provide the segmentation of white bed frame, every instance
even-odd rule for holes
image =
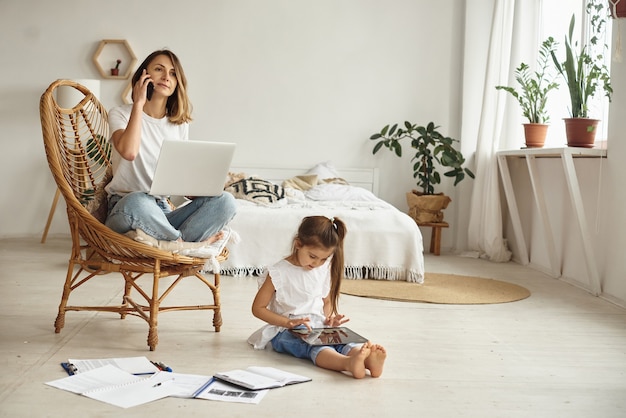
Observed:
[[[364,188],[372,192],[374,195],[378,196],[379,186],[379,173],[378,168],[344,168],[346,169],[337,168],[336,170],[340,178],[344,179],[351,185]],[[281,168],[259,167],[231,167],[229,171],[235,173],[244,173],[249,176],[255,175],[261,178],[280,185],[283,181],[299,175],[304,175],[308,170],[308,168]]]

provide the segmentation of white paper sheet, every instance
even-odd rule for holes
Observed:
[[[171,373],[165,372],[157,372],[149,377],[133,375],[110,364],[60,379],[48,382],[46,384],[60,389],[65,390],[120,407],[125,408],[139,405],[172,395],[180,390],[174,383]]]
[[[99,368],[106,365],[112,365],[131,374],[150,374],[158,372],[160,370],[144,356],[137,357],[116,358],[98,359],[68,359],[69,363],[75,366],[77,370],[76,373],[83,373],[83,372]]]

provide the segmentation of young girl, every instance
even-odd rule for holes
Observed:
[[[113,178],[106,188],[109,198],[109,210],[106,225],[117,232],[122,233],[138,229],[159,240],[212,243],[222,237],[221,229],[235,216],[236,205],[233,196],[227,193],[212,197],[199,197],[175,210],[171,210],[166,197],[148,195],[163,139],[188,140],[189,124],[191,120],[191,106],[187,94],[187,81],[178,57],[170,50],[157,50],[147,57],[132,77],[132,95],[133,103],[113,108],[108,115],[111,134]],[[183,160],[180,169],[185,169]]]
[[[288,329],[304,326],[308,328],[328,326],[332,327],[339,326],[349,320],[343,315],[338,314],[337,307],[341,283],[344,271],[343,254],[343,242],[347,231],[345,225],[340,219],[321,216],[305,217],[299,228],[293,244],[292,254],[269,268],[261,284],[252,306],[252,313],[258,318],[268,323],[249,337],[248,342],[258,349],[264,349],[269,342],[276,352],[287,353],[299,358],[310,358],[317,366],[327,369],[351,373],[354,378],[364,378],[368,369],[372,377],[378,377],[382,374],[386,353],[382,346],[368,342],[364,344],[349,344],[334,346],[310,346],[300,338],[291,334]]]

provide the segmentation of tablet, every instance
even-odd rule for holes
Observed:
[[[366,343],[368,340],[350,329],[346,327],[326,327],[324,328],[313,328],[309,330],[305,328],[295,328],[289,330],[292,334],[301,338],[307,343],[314,346],[329,345],[335,345],[351,343]]]

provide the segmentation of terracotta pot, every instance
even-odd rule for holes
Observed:
[[[609,7],[613,18],[622,18],[626,17],[626,1],[622,0],[615,2],[615,0],[611,1],[613,2],[609,2]],[[612,3],[615,3],[615,8],[614,8]]]
[[[580,147],[591,148],[594,146],[597,127],[599,120],[586,118],[564,118],[566,131],[567,145],[571,147]]]
[[[111,68],[111,75],[114,76],[118,76],[119,74],[119,69],[115,68]]]
[[[526,147],[531,148],[540,148],[544,146],[547,132],[549,125],[545,124],[533,123],[524,124],[525,140]]]
[[[430,195],[426,195],[413,189],[413,191],[406,193],[406,197],[409,208],[409,216],[415,220],[417,224],[437,222],[442,222],[444,215],[442,210],[446,208],[451,201],[450,197],[442,193]]]

